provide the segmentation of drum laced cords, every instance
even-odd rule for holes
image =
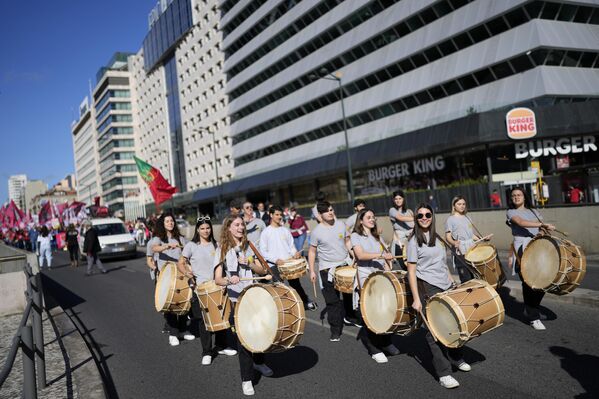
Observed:
[[[560,259],[560,263],[564,262],[569,265],[557,273],[562,275],[561,281],[557,283],[552,283],[550,288],[547,290],[550,292],[561,292],[561,285],[574,285],[578,287],[581,283],[570,281],[568,274],[572,272],[579,272],[583,269],[574,266],[573,259],[576,258],[582,259],[582,255],[580,251],[580,247],[574,244],[573,242],[550,235],[550,236],[558,241],[559,252],[565,254],[564,259]],[[576,252],[568,249],[568,245],[575,248]]]
[[[301,300],[298,302],[289,292],[285,292],[281,297],[276,298],[276,302],[280,305],[278,307],[279,320],[284,322],[285,324],[287,315],[296,315],[289,311],[295,307],[303,306]],[[304,319],[301,315],[296,316],[296,320],[291,323],[281,325],[281,321],[276,331],[280,334],[276,339],[281,338],[282,333],[287,332],[294,334],[292,337],[304,334],[302,326],[302,322]],[[289,349],[293,346],[283,343],[276,343],[275,346],[285,349]],[[286,307],[284,306],[283,299],[288,300],[291,304]]]
[[[490,298],[481,302],[477,302],[472,304],[462,304],[468,297],[467,295],[458,302],[457,303],[461,310],[462,308],[462,313],[465,307],[469,307],[473,308],[470,313],[466,318],[466,325],[472,317],[475,311],[482,306],[490,302],[495,301],[495,297],[493,296]],[[473,336],[476,332],[484,323],[501,314],[501,312],[497,312],[494,314],[489,315],[484,319],[479,319],[477,322],[477,326],[470,332],[460,332],[459,335],[464,337],[468,339]],[[451,290],[452,295],[454,293],[466,292],[469,294],[473,292],[473,288],[469,287],[468,287]],[[487,332],[492,329],[485,331]]]

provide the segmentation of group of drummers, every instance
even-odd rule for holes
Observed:
[[[326,305],[320,315],[328,320],[331,343],[340,341],[344,326],[349,321],[361,328],[358,336],[375,363],[387,363],[388,357],[401,353],[390,340],[394,334],[407,335],[419,328],[426,328],[426,342],[432,354],[432,363],[440,385],[446,388],[454,388],[460,385],[452,375],[452,368],[465,372],[472,370],[461,354],[467,341],[502,325],[505,309],[496,291],[506,279],[494,246],[489,243],[492,235],[482,235],[468,217],[466,200],[459,196],[452,199],[452,212],[441,235],[436,229],[435,211],[428,203],[409,210],[403,191],[395,191],[389,216],[393,229],[393,240],[388,245],[383,238],[374,211],[358,199],[354,204],[355,213],[343,223],[336,216],[332,204],[324,200],[317,203],[318,225],[310,232],[307,261],[295,246],[290,230],[284,226],[283,209],[277,206],[269,208],[270,225],[266,226],[255,216],[251,203],[245,201],[242,214],[231,214],[225,218],[217,241],[209,215],[198,217],[191,242],[181,236],[172,214],[165,213],[158,220],[154,237],[147,245],[148,265],[156,282],[155,303],[157,310],[163,313],[170,346],[179,345],[179,339],[192,340],[199,336],[202,346],[202,365],[210,365],[217,354],[231,356],[238,355],[243,394],[254,395],[253,379],[255,371],[267,377],[274,373],[264,362],[264,353],[284,351],[298,345],[304,330],[305,310],[317,310],[317,303],[310,298],[298,280],[307,273],[313,286],[319,285]],[[571,291],[580,283],[585,271],[584,255],[578,246],[552,235],[555,226],[545,223],[523,188],[513,188],[506,220],[512,231],[515,269],[521,276],[526,316],[535,330],[546,329],[540,320],[539,307],[545,292],[564,294]],[[549,276],[543,264],[545,257],[526,250],[529,245],[543,251],[551,250],[547,242],[558,249],[559,265],[546,267],[557,270],[557,276]],[[452,251],[451,261],[460,278],[459,283],[454,280],[446,259],[446,250]],[[236,349],[228,346],[235,339]],[[528,260],[529,267],[521,267]]]

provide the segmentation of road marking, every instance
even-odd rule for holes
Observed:
[[[344,326],[343,332],[342,333],[349,336],[356,338],[357,338],[357,332],[349,331],[348,331],[347,327],[349,326]],[[321,327],[323,326],[323,324],[319,321],[306,317],[305,320],[310,323]],[[324,326],[327,330],[329,328],[329,324],[325,321]]]

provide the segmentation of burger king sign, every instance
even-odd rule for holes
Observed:
[[[534,112],[527,108],[516,108],[509,111],[506,115],[506,123],[507,133],[510,138],[518,140],[533,138],[537,133],[536,121]]]

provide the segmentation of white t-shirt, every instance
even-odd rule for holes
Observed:
[[[39,244],[40,248],[43,247],[47,247],[51,246],[51,236],[49,235],[45,237],[39,235],[37,241]]]
[[[288,228],[282,226],[278,227],[268,226],[261,234],[259,245],[259,251],[269,263],[275,264],[278,259],[284,260],[289,259],[293,257],[297,251],[294,244],[292,236]]]

